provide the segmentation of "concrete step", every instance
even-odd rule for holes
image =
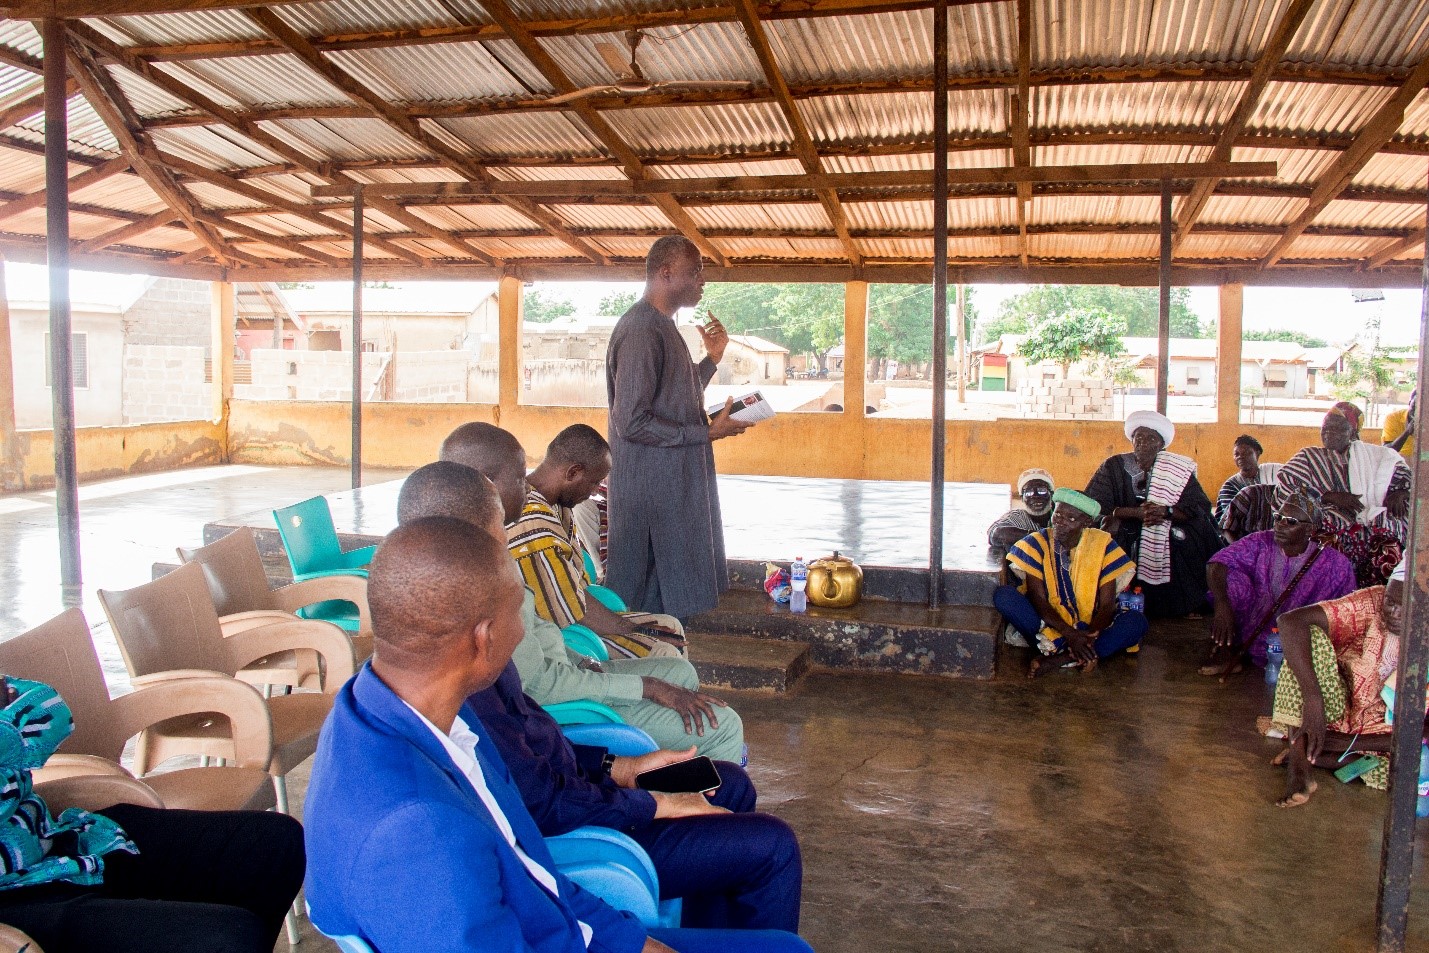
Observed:
[[[734,588],[725,594],[716,609],[693,618],[687,627],[692,646],[713,636],[737,636],[755,639],[805,643],[811,648],[813,662],[823,666],[989,679],[994,678],[1000,618],[991,606],[955,605],[931,611],[924,605],[868,599],[849,609],[827,609],[811,606],[806,614],[795,614],[772,601],[762,592]]]
[[[689,658],[699,674],[702,687],[765,690],[782,693],[791,689],[812,666],[812,655],[809,644],[751,638],[711,633],[703,633],[690,640]]]

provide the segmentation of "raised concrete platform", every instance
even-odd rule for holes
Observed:
[[[949,483],[946,488],[942,592],[945,609],[932,613],[925,608],[929,593],[928,554],[929,489],[921,483],[721,475],[720,492],[733,589],[716,610],[693,620],[692,630],[707,635],[740,637],[706,653],[696,651],[694,661],[713,684],[786,690],[809,664],[797,651],[781,662],[780,650],[754,644],[757,640],[807,644],[818,665],[985,678],[993,676],[996,652],[996,616],[990,607],[999,565],[986,554],[985,529],[1008,505],[1009,489],[1002,485]],[[838,550],[861,564],[865,573],[865,599],[850,610],[813,610],[801,618],[767,600],[762,589],[766,561],[786,563],[797,555],[812,560]],[[400,480],[328,495],[334,522],[345,550],[377,542],[394,526]],[[244,525],[254,530],[274,583],[288,579],[287,561],[269,509],[210,522],[204,526],[204,542],[211,542]]]

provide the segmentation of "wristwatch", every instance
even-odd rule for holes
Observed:
[[[615,755],[608,753],[604,755],[602,762],[602,770],[607,776],[611,776],[616,759]]]

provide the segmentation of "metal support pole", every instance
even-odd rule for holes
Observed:
[[[50,292],[49,352],[52,404],[56,504],[62,596],[66,606],[79,604],[82,579],[75,437],[69,254],[69,198],[68,177],[66,31],[63,19],[47,18],[42,21],[44,57],[46,199],[47,211],[47,262]]]
[[[966,287],[960,280],[956,286],[957,383],[958,403],[963,404],[966,400],[966,379],[968,375],[966,356],[967,334],[965,308]]]
[[[933,280],[933,307],[931,496],[929,583],[929,608],[940,608],[942,598],[946,425],[947,317],[948,85],[948,33],[946,0],[937,0],[933,7],[934,25],[934,87],[933,91],[934,133],[933,239],[934,245]]]
[[[1423,414],[1416,414],[1413,494],[1404,619],[1396,686],[1388,810],[1383,833],[1377,916],[1377,949],[1382,953],[1402,953],[1405,945],[1415,850],[1416,805],[1420,747],[1424,720],[1426,674],[1429,670],[1429,557],[1429,520],[1429,463],[1425,451],[1426,430]],[[1421,382],[1429,376],[1429,253],[1421,268],[1421,339],[1418,371]],[[1425,219],[1429,222],[1429,202]]]
[[[1168,178],[1161,181],[1159,292],[1157,381],[1157,412],[1166,415],[1168,406],[1169,372],[1170,307],[1172,249],[1172,183]]]
[[[0,489],[7,492],[24,489],[22,458],[18,447],[13,368],[13,353],[8,300],[6,289],[5,257],[0,253],[0,448],[4,449],[0,456]]]
[[[362,487],[362,353],[364,226],[364,191],[361,185],[354,187],[354,230],[352,246],[353,299],[351,333],[352,362],[351,417],[351,484],[354,489]]]

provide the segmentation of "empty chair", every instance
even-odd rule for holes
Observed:
[[[125,773],[118,765],[127,739],[157,725],[176,732],[188,728],[225,735],[230,766],[181,769],[148,776],[144,780],[168,806],[204,810],[266,809],[275,803],[267,769],[272,757],[272,735],[266,704],[254,688],[229,678],[207,675],[157,682],[111,700],[83,612],[72,608],[44,624],[0,644],[0,673],[47,683],[57,691],[72,710],[75,730],[45,766],[35,772],[36,782],[80,775]]]
[[[201,566],[225,636],[272,621],[276,617],[290,617],[318,604],[336,602],[353,605],[353,609],[324,616],[324,620],[337,625],[350,634],[358,661],[370,657],[372,646],[371,625],[367,607],[365,574],[340,573],[319,575],[274,589],[270,588],[255,536],[251,528],[243,527],[201,548],[179,548],[177,552],[183,563],[194,562]],[[292,667],[294,680],[280,684],[311,685],[317,673],[311,653],[299,663],[291,652],[268,658],[262,674],[273,675],[285,667]],[[246,678],[246,670],[238,675]]]
[[[224,637],[200,564],[190,563],[150,583],[122,592],[99,590],[99,596],[136,685],[146,685],[198,671],[232,676],[256,659],[283,651],[308,648],[321,656],[325,666],[323,687],[333,693],[353,674],[355,663],[351,641],[338,627],[322,621],[286,618]],[[267,699],[272,724],[273,750],[270,768],[280,810],[288,813],[285,774],[315,751],[318,733],[332,701],[328,694],[299,693]],[[182,754],[227,758],[231,749],[225,736],[205,727],[185,725],[182,730],[153,729],[141,736],[135,760],[142,772],[171,757]]]
[[[347,552],[343,551],[334,526],[329,505],[324,497],[315,497],[290,506],[274,510],[273,514],[296,582],[328,575],[355,574],[364,578],[376,546],[366,546]],[[344,600],[322,602],[304,607],[300,614],[307,618],[319,618],[332,621],[349,616],[353,609],[352,603]]]

